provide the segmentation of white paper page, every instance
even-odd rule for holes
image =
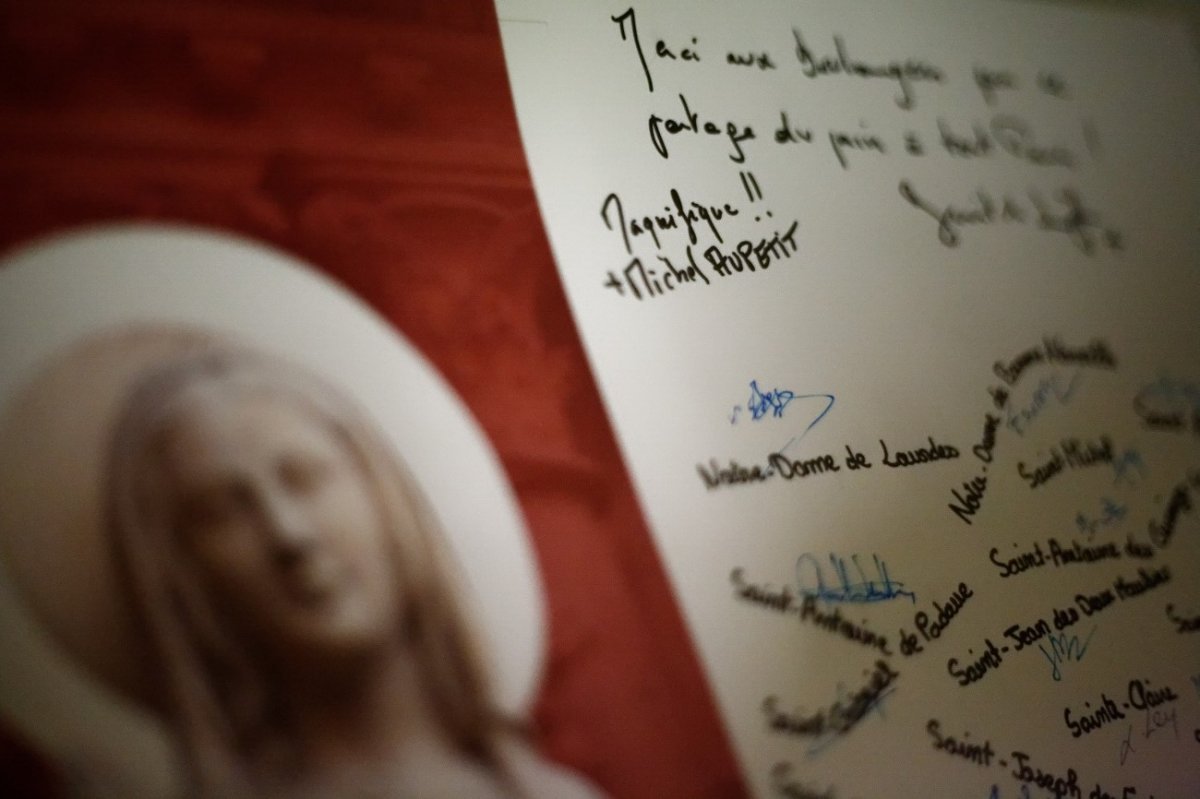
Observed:
[[[1186,32],[1160,20],[1031,4],[947,2],[497,2],[520,124],[551,243],[630,470],[752,792],[758,796],[1181,797],[1200,794],[1200,186],[1200,81]]]

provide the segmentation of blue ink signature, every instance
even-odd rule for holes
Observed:
[[[843,704],[847,708],[845,712],[850,713],[854,718],[849,722],[853,727],[873,713],[886,721],[884,702],[896,691],[895,686],[888,687],[873,696],[865,696],[862,691],[855,694],[849,693],[844,683],[837,683],[837,699],[830,711],[830,716],[841,715]],[[841,737],[847,731],[840,726],[831,724],[829,729],[813,739],[806,751],[806,757],[814,757],[822,752]]]
[[[835,395],[825,393],[797,394],[790,390],[777,388],[765,392],[759,388],[757,380],[751,380],[749,385],[751,392],[746,405],[753,421],[760,421],[764,418],[782,418],[788,405],[795,401],[813,399],[826,399],[825,407],[814,417],[800,434],[792,437],[783,446],[776,448],[775,452],[782,454],[792,445],[799,441],[829,413],[835,403]],[[744,406],[738,405],[733,407],[730,417],[730,425],[736,425]]]
[[[830,553],[829,560],[839,584],[832,586],[826,584],[821,565],[813,554],[806,553],[798,558],[796,564],[797,591],[802,597],[810,596],[827,602],[870,603],[889,600],[898,597],[908,597],[915,605],[916,597],[914,592],[905,589],[903,583],[891,580],[886,563],[874,554],[875,578],[869,580],[856,555],[849,557],[859,581],[853,581],[845,558]],[[815,587],[810,586],[804,573],[805,567],[811,567],[811,577],[815,582]]]
[[[815,398],[824,398],[829,400],[828,405],[813,421],[804,432],[816,424],[832,407],[834,399],[830,394],[799,394],[787,389],[776,388],[764,391],[755,379],[749,382],[750,394],[744,406],[753,421],[759,421],[765,418],[783,418],[787,406],[794,401]],[[743,409],[743,405],[735,405],[730,416],[730,424],[736,424]]]
[[[1140,404],[1147,400],[1158,400],[1164,402],[1170,407],[1178,408],[1181,403],[1192,410],[1200,410],[1200,385],[1184,380],[1174,379],[1167,375],[1162,375],[1158,380],[1143,387],[1135,397],[1135,404]]]
[[[784,411],[788,404],[796,398],[795,393],[789,390],[778,388],[764,392],[760,389],[756,380],[752,380],[750,384],[751,394],[747,402],[747,407],[753,420],[758,420],[770,413],[776,418],[782,418]]]
[[[1118,524],[1126,518],[1128,511],[1127,506],[1118,503],[1106,496],[1102,500],[1101,516],[1093,519],[1081,511],[1077,512],[1075,523],[1079,533],[1086,535],[1088,541],[1092,541],[1098,531]]]
[[[776,449],[776,452],[782,454],[793,444],[803,439],[804,436],[824,418],[834,405],[835,399],[834,395],[830,394],[809,394],[797,396],[796,399],[803,399],[822,398],[828,401],[825,407],[809,424],[798,436],[794,436],[787,441],[784,445]]]
[[[757,380],[752,380],[749,385],[751,392],[746,404],[746,408],[749,412],[753,421],[758,421],[770,414],[774,418],[782,418],[787,405],[798,397],[791,390],[776,388],[765,392],[759,388]],[[737,405],[733,409],[730,419],[730,424],[736,424],[743,406]]]
[[[1061,382],[1063,375],[1056,373],[1042,379],[1033,393],[1028,406],[1024,409],[1008,410],[1007,414],[1006,425],[1019,435],[1023,436],[1028,427],[1047,407],[1052,397],[1064,406],[1069,403],[1082,377],[1079,372],[1074,372],[1064,388]]]
[[[1114,485],[1124,482],[1131,485],[1136,485],[1138,478],[1144,478],[1146,471],[1145,463],[1139,451],[1134,449],[1127,449],[1111,461],[1114,474]]]
[[[1065,662],[1073,660],[1077,662],[1081,661],[1097,628],[1093,627],[1093,629],[1082,643],[1077,635],[1068,636],[1066,631],[1049,637],[1052,652],[1048,652],[1043,644],[1038,644],[1038,648],[1050,663],[1052,670],[1052,678],[1056,681],[1061,681],[1062,677],[1060,665]]]

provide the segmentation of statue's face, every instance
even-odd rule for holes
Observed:
[[[371,647],[394,638],[398,629],[398,589],[386,545],[383,518],[360,463],[330,426],[310,411],[277,395],[212,388],[190,394],[170,420],[159,451],[173,511],[173,527],[185,568],[192,568],[220,616],[246,645],[258,647],[273,657],[296,662]]]

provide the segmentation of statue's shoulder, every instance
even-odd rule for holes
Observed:
[[[515,744],[506,751],[510,768],[529,799],[607,799],[605,794],[581,775],[540,756],[529,745]]]

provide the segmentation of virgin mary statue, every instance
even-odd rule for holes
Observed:
[[[124,399],[107,449],[104,491],[105,517],[122,587],[153,662],[158,693],[189,768],[192,791],[203,797],[584,797],[597,795],[586,783],[539,758],[516,725],[494,706],[478,642],[460,607],[435,519],[402,463],[355,405],[331,385],[288,363],[238,347],[211,346],[170,359],[142,373]]]

